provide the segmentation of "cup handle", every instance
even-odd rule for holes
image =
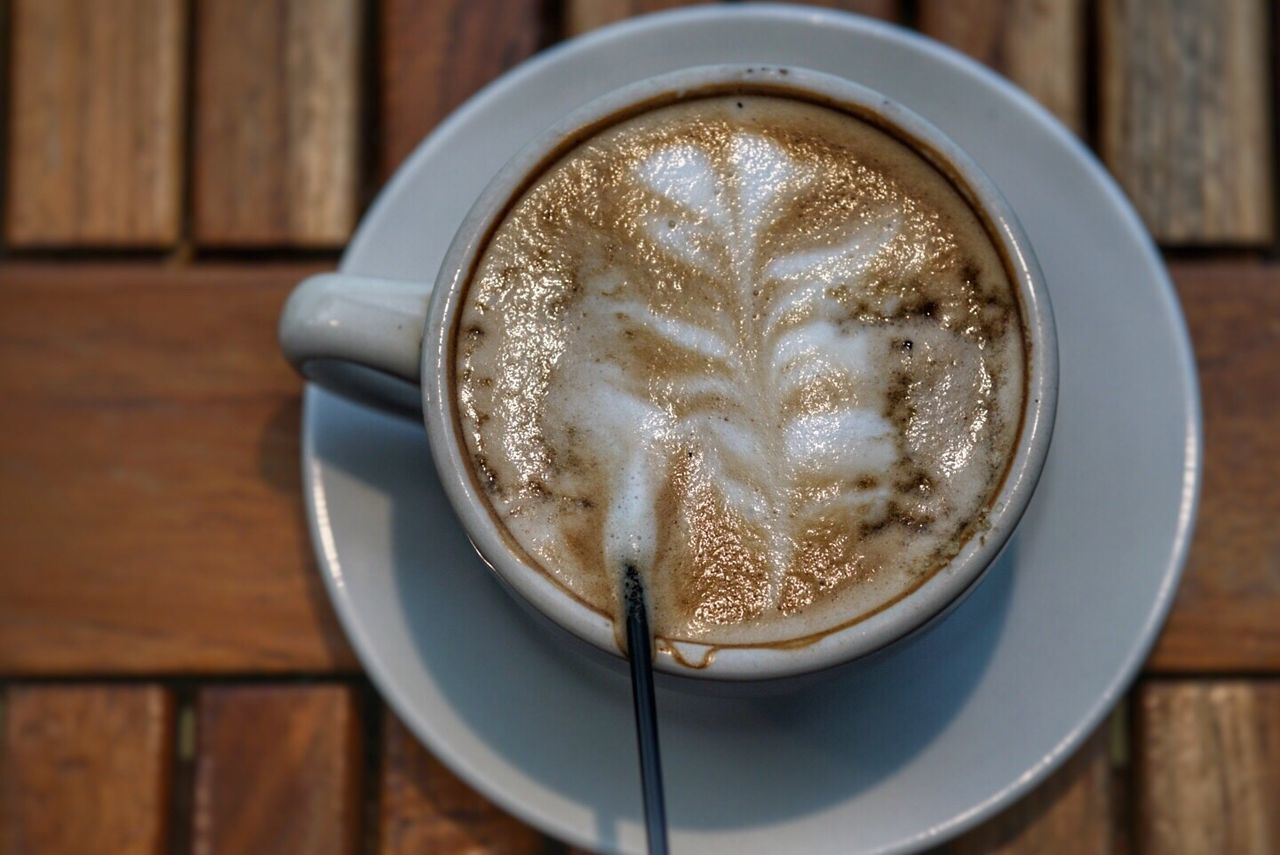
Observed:
[[[279,326],[279,340],[286,359],[306,378],[345,397],[405,415],[421,417],[421,352],[431,284],[329,273],[313,276],[298,284],[285,303]]]

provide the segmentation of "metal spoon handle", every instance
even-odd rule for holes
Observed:
[[[635,566],[627,566],[624,584],[626,611],[626,630],[641,773],[646,832],[649,852],[655,855],[666,855],[669,850],[660,758],[651,651],[652,641],[649,630],[643,585]]]

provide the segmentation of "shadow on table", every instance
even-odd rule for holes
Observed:
[[[292,520],[300,535],[296,540],[298,555],[297,566],[307,569],[300,575],[307,599],[320,624],[320,636],[329,662],[347,672],[355,667],[355,656],[339,625],[321,576],[311,569],[315,562],[313,549],[309,546],[310,532],[300,492],[301,477],[298,450],[301,403],[296,397],[282,398],[262,426],[258,437],[256,465],[259,480],[270,489],[288,498],[297,508]]]

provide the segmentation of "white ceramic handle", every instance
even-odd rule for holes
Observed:
[[[421,410],[420,371],[422,341],[431,286],[425,283],[380,279],[340,274],[320,274],[301,282],[287,299],[279,325],[279,339],[286,358],[302,375],[342,395],[398,412],[416,414]]]

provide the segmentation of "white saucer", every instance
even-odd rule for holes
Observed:
[[[660,693],[659,704],[673,849],[702,852],[885,852],[919,848],[960,832],[1013,801],[1053,770],[1108,711],[1135,674],[1166,615],[1186,551],[1199,483],[1201,427],[1191,353],[1179,308],[1162,264],[1135,214],[1093,157],[1047,113],[1006,82],[948,49],[896,28],[836,13],[786,7],[712,7],[628,21],[549,51],[480,93],[422,144],[367,215],[343,262],[344,271],[430,280],[463,213],[497,168],[536,131],[580,103],[643,76],[692,65],[751,61],[812,67],[864,83],[916,110],[952,136],[988,171],[1020,214],[1046,273],[1058,320],[1062,371],[1056,436],[1040,488],[1009,550],[970,599],[933,629],[872,662],[855,666],[798,693],[759,701]],[[629,690],[624,677],[566,653],[513,604],[476,557],[457,525],[435,478],[422,426],[380,415],[310,388],[304,418],[304,466],[315,541],[335,608],[372,678],[407,725],[453,769],[496,802],[561,839],[591,848],[637,850],[644,844]]]

